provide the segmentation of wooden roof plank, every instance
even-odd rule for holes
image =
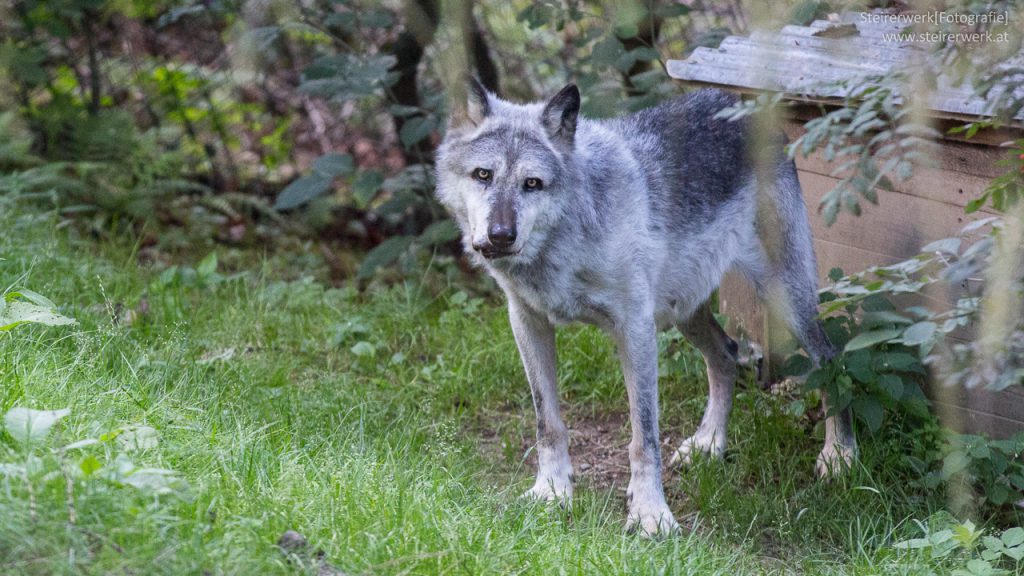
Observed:
[[[793,100],[828,103],[845,99],[851,93],[849,88],[835,85],[840,82],[856,82],[858,78],[891,73],[895,70],[916,68],[927,50],[920,44],[896,41],[886,36],[907,28],[903,24],[885,21],[867,21],[858,13],[843,13],[840,21],[856,24],[858,35],[835,38],[820,37],[813,34],[837,24],[829,21],[816,21],[809,26],[786,26],[779,32],[756,32],[747,38],[733,36],[725,39],[718,49],[699,48],[686,60],[669,60],[666,66],[671,77],[694,83],[730,88],[745,92],[773,91],[786,93]],[[947,76],[939,75],[936,89],[929,94],[928,105],[936,117],[970,121],[991,116],[991,103],[998,91],[987,100],[975,95],[971,86],[958,86]],[[1022,65],[1024,61],[1023,54],[999,65],[1004,68]],[[1016,94],[1024,96],[1024,86],[1012,86]],[[1024,121],[1024,109],[1016,117]]]

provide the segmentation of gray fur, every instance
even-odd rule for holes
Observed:
[[[546,103],[513,104],[471,89],[470,114],[453,120],[438,153],[438,197],[456,218],[469,258],[495,278],[508,297],[511,323],[533,393],[538,422],[539,475],[530,495],[549,499],[570,497],[572,489],[567,431],[558,410],[553,326],[578,320],[600,326],[616,340],[627,387],[632,425],[629,523],[650,534],[677,527],[663,497],[658,429],[656,330],[677,325],[707,358],[710,391],[707,411],[697,432],[676,451],[674,459],[687,462],[695,450],[722,455],[736,369],[736,345],[720,328],[704,304],[730,267],[742,271],[762,296],[774,302],[816,362],[827,362],[835,353],[816,318],[816,266],[805,209],[794,165],[783,154],[784,137],[768,137],[769,170],[756,170],[750,147],[754,140],[748,122],[714,119],[715,113],[736,101],[722,91],[702,90],[622,118],[599,122],[579,117],[579,92],[571,85]],[[849,461],[856,449],[848,414],[842,414],[826,423],[826,446],[819,458],[819,472]],[[498,221],[515,225],[514,241],[494,233]],[[526,189],[540,179],[542,190]]]

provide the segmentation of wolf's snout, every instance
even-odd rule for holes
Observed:
[[[488,239],[491,245],[496,248],[505,249],[510,248],[514,243],[516,239],[516,232],[515,228],[499,223],[492,223],[488,229]]]

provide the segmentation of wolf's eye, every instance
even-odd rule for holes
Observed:
[[[524,184],[524,189],[528,191],[537,191],[543,189],[543,183],[539,178],[529,178],[525,179]]]
[[[485,183],[490,181],[493,175],[492,171],[487,169],[481,168],[475,168],[472,173],[472,177],[477,180]]]

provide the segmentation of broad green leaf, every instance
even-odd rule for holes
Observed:
[[[396,261],[411,245],[414,239],[412,236],[395,236],[385,241],[370,251],[364,258],[357,272],[357,277],[362,278],[368,278],[379,268],[390,264]]]
[[[354,166],[354,161],[352,156],[348,154],[338,154],[335,153],[322,156],[316,159],[313,163],[312,167],[313,171],[328,177],[336,177],[345,175],[351,172]]]
[[[1003,544],[1007,547],[1013,547],[1024,544],[1024,528],[1018,527],[1014,527],[1005,531],[1000,537]]]
[[[215,273],[218,265],[218,259],[215,251],[209,254],[197,265],[196,272],[201,277],[208,277]]]
[[[862,349],[894,339],[900,335],[901,330],[893,329],[883,329],[864,332],[859,334],[850,340],[845,347],[845,351],[852,351]]]
[[[961,238],[952,237],[935,241],[928,244],[921,249],[922,252],[940,252],[954,255],[958,254],[961,243]]]
[[[606,68],[614,66],[618,59],[625,51],[623,44],[613,35],[608,35],[605,39],[599,42],[594,45],[591,54],[591,58],[596,67],[602,68]]]
[[[876,370],[883,370],[902,371],[920,373],[924,373],[919,359],[910,354],[899,352],[885,352],[881,354],[874,354]]]
[[[893,545],[894,548],[899,549],[920,549],[929,547],[933,544],[928,538],[915,538],[898,542]]]
[[[970,458],[962,451],[958,450],[954,450],[944,458],[942,470],[942,474],[945,479],[948,479],[954,475],[966,469],[970,463]]]
[[[158,444],[158,433],[154,428],[147,426],[135,426],[124,430],[116,439],[118,444],[124,451],[128,452],[144,450],[155,448]]]
[[[80,461],[79,466],[84,475],[91,476],[96,472],[102,468],[102,464],[94,455],[87,455]]]
[[[937,328],[937,324],[930,321],[923,321],[915,324],[907,328],[904,332],[902,338],[903,345],[911,346],[917,346],[931,341]]]
[[[982,538],[983,543],[989,550],[1000,551],[1004,546],[1000,539],[990,535],[987,535]]]
[[[358,17],[361,25],[370,28],[387,28],[393,25],[395,21],[394,15],[388,10],[381,8],[374,8],[360,11]]]
[[[876,431],[880,428],[884,418],[884,411],[882,406],[875,398],[868,396],[854,398],[851,404],[854,413],[864,421],[872,432]]]
[[[351,347],[350,351],[357,356],[364,357],[375,355],[376,349],[374,345],[366,341],[359,341]]]
[[[421,234],[418,239],[419,243],[425,246],[432,246],[449,242],[454,240],[460,237],[460,231],[453,221],[446,219],[434,223],[427,227]]]
[[[985,496],[988,501],[997,506],[1000,506],[1009,500],[1010,493],[1007,487],[1001,484],[996,484],[989,487],[985,492]]]
[[[19,300],[15,300],[6,303],[0,314],[0,332],[11,330],[19,325],[33,323],[41,324],[49,326],[70,325],[78,323],[74,319],[61,315],[50,308]]]
[[[661,6],[655,9],[653,13],[662,18],[669,18],[681,16],[688,14],[690,10],[689,6],[680,3],[672,2]]]
[[[63,447],[63,450],[66,452],[71,450],[80,449],[89,446],[94,445],[99,443],[98,439],[91,438],[85,439],[74,442]]]
[[[1019,562],[1024,558],[1024,546],[1019,545],[1014,547],[1005,549],[1001,552],[1009,557]]]
[[[436,123],[433,117],[427,116],[416,116],[406,120],[402,125],[399,135],[401,141],[404,147],[408,149],[412,147],[423,140],[433,132],[436,127]]]
[[[36,305],[49,309],[56,309],[57,305],[49,299],[33,291],[22,288],[16,292],[8,293],[5,297],[6,301],[11,301],[18,297],[20,297]]]
[[[389,73],[389,69],[395,64],[396,60],[394,56],[382,54],[374,55],[356,55],[349,52],[319,58],[303,71],[303,81],[299,87],[299,91],[317,97],[328,98],[335,101],[344,101],[361,98],[378,94],[382,87],[391,85],[398,77]]]
[[[334,12],[330,14],[324,19],[324,23],[326,26],[336,28],[344,32],[352,33],[355,27],[355,13],[350,11],[344,12]]]
[[[330,190],[333,178],[316,172],[310,175],[298,178],[290,184],[278,195],[274,208],[278,210],[287,210],[296,208],[306,204],[316,198],[325,194]]]
[[[55,424],[70,413],[69,409],[49,410],[36,410],[20,407],[16,407],[8,411],[5,415],[4,420],[6,430],[18,443],[27,444],[43,440]]]
[[[365,208],[376,196],[381,189],[384,179],[380,172],[373,170],[366,170],[359,173],[352,185],[352,195],[358,208]]]
[[[142,468],[133,470],[121,479],[122,483],[139,489],[151,491],[157,494],[167,494],[173,492],[175,488],[181,484],[174,471],[165,469],[153,468]]]
[[[795,354],[787,358],[782,368],[782,375],[787,376],[797,376],[805,374],[811,370],[812,364],[810,360],[807,356],[800,354]]]

